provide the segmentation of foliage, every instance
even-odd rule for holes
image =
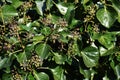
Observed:
[[[120,80],[120,30],[119,26],[120,22],[120,1],[118,0],[60,0],[1,0],[0,3],[0,75],[0,80],[99,80]]]

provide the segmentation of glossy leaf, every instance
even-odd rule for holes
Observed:
[[[43,72],[37,73],[39,72],[34,71],[33,74],[36,80],[49,80],[49,76],[45,73]]]
[[[65,55],[61,55],[57,53],[54,53],[54,59],[57,64],[64,64],[67,58]]]
[[[18,39],[17,39],[14,37],[10,37],[9,41],[8,39],[9,43],[14,44],[15,44],[19,42]]]
[[[110,80],[107,76],[106,74],[103,78],[103,80]]]
[[[117,80],[119,80],[120,78],[120,65],[116,65],[115,68],[115,72],[117,76]]]
[[[46,27],[42,29],[41,32],[43,34],[46,36],[48,36],[51,32],[51,31],[50,27]]]
[[[18,16],[17,10],[12,6],[8,5],[4,5],[2,8],[2,10],[0,14],[1,19],[3,16],[3,19],[8,21],[8,17],[9,19],[9,21],[12,17],[17,16]]]
[[[19,0],[12,0],[12,5],[16,8],[18,8],[21,4],[22,6],[22,2]]]
[[[115,61],[114,63],[113,58],[110,63],[110,65],[114,71],[115,65]]]
[[[58,4],[54,3],[62,15],[65,15],[67,12],[68,8],[62,5],[63,4]]]
[[[68,43],[68,37],[67,39],[69,32],[65,31],[64,32],[64,28],[62,32],[61,30],[60,37],[60,41],[64,43]]]
[[[108,49],[110,49],[114,47],[116,38],[114,35],[110,34],[105,34],[101,36],[98,38],[98,40],[99,42]]]
[[[30,26],[22,25],[19,26],[21,31],[22,30],[30,31]]]
[[[25,62],[27,59],[26,53],[25,52],[21,52],[23,53],[20,53],[17,55],[16,56],[18,62],[21,63],[25,63]]]
[[[46,59],[47,58],[49,54],[50,46],[49,45],[44,43],[45,44],[40,44],[36,45],[35,52],[36,50],[36,53],[41,57],[39,58]]]
[[[101,8],[103,9],[99,9],[96,14],[97,19],[99,20],[101,24],[107,28],[109,28],[113,25],[116,20],[116,12],[112,10],[110,10],[106,8]]]
[[[28,80],[35,80],[34,76],[31,74],[28,75]]]
[[[81,67],[80,69],[80,73],[84,75],[85,79],[88,79],[89,80],[91,76],[91,74],[90,70],[83,70]]]
[[[78,25],[82,23],[80,21],[73,18],[69,27],[71,29],[73,29]]]
[[[64,73],[63,75],[64,71],[61,67],[57,66],[59,67],[57,67],[53,69],[51,69],[51,70],[53,74],[54,80],[66,80]]]
[[[33,38],[34,44],[36,44],[40,42],[44,39],[44,36],[42,35],[35,35]]]
[[[10,53],[9,52],[9,56],[6,61],[4,65],[4,68],[10,69],[7,67],[10,67],[12,65],[14,58],[15,60],[14,54]],[[5,57],[4,59],[6,59]]]
[[[90,46],[88,47],[83,50],[82,50],[81,54],[85,65],[88,67],[93,67],[97,65],[98,64],[99,54],[97,47],[93,46]]]
[[[32,24],[32,26],[39,27],[40,25],[40,23],[38,21],[34,21]]]
[[[46,0],[46,1],[47,10],[51,10],[49,9],[51,8],[53,4],[52,5],[52,0]]]
[[[99,48],[100,54],[100,56],[104,56],[111,55],[117,52],[118,50],[118,48],[114,47],[116,48],[107,49],[103,47],[101,47]]]
[[[83,0],[83,4],[85,4],[89,2],[91,0]]]
[[[95,74],[97,73],[91,68],[89,69],[84,69],[80,67],[80,73],[84,75],[85,80],[93,79]]]
[[[41,1],[35,1],[38,12],[40,15],[43,15],[43,11],[44,11],[46,7],[45,2],[45,0]]]
[[[12,3],[12,0],[6,0],[7,2]]]
[[[0,59],[0,69],[2,69],[7,61],[9,59],[7,58],[3,58],[5,59]]]
[[[26,44],[25,50],[25,54],[27,55],[25,55],[27,58],[28,59],[32,56],[31,52],[34,51],[34,44],[28,44],[27,46]]]
[[[34,44],[28,44],[27,46],[26,44],[25,50],[26,52],[30,52],[30,51],[34,50]]]
[[[114,8],[117,12],[118,14],[118,18],[117,16],[118,19],[119,24],[120,22],[120,2],[117,0],[109,0],[111,1]]]
[[[72,24],[71,23],[75,15],[75,6],[72,4],[71,3],[68,7],[67,11],[64,17],[65,17],[68,23],[68,24]]]
[[[120,78],[120,47],[120,24],[119,26],[120,18],[120,4],[119,0],[0,0],[0,80],[20,80],[16,78],[20,78],[22,80],[96,80],[100,79],[107,80],[119,80]]]

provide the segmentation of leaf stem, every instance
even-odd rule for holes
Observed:
[[[45,40],[45,44],[46,44],[48,40],[48,36]]]
[[[4,17],[3,18],[2,8],[0,6],[0,12],[3,24],[5,24]]]
[[[14,54],[22,51],[22,49],[18,50],[11,53]]]

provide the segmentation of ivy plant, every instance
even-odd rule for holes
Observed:
[[[120,1],[118,0],[61,0],[1,0],[0,3],[0,75],[0,80],[120,80],[120,25],[119,27],[120,21]]]

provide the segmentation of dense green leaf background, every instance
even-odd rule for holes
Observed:
[[[0,0],[0,80],[120,80],[120,0]]]

